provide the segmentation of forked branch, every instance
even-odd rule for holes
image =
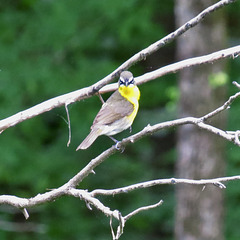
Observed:
[[[26,217],[27,219],[28,215],[26,208],[52,201],[64,195],[69,195],[80,198],[80,199],[85,201],[89,209],[93,206],[108,216],[110,216],[122,221],[119,217],[119,211],[117,210],[112,211],[101,203],[96,197],[99,195],[112,195],[126,193],[141,188],[145,188],[163,184],[177,184],[181,183],[190,184],[205,185],[212,184],[221,188],[225,188],[225,185],[221,182],[231,181],[240,179],[240,176],[226,177],[213,179],[201,180],[179,179],[164,179],[154,180],[142,183],[139,183],[125,187],[111,190],[105,190],[97,189],[90,192],[80,189],[76,189],[77,185],[85,179],[89,174],[93,172],[95,168],[113,154],[120,150],[112,146],[93,159],[77,174],[61,187],[28,199],[7,195],[0,196],[0,204],[8,204],[21,209]],[[220,107],[210,113],[198,118],[192,117],[188,117],[156,124],[152,126],[149,125],[139,132],[123,140],[117,144],[121,148],[125,148],[128,144],[133,143],[143,138],[160,130],[179,126],[185,124],[192,124],[198,127],[221,137],[239,146],[239,130],[229,132],[215,127],[205,123],[205,121],[225,110],[232,104],[234,100],[240,97],[240,92],[239,92],[232,96]],[[132,216],[136,214],[131,214],[128,216]],[[235,86],[239,86],[236,82]],[[125,221],[130,217],[126,217]]]

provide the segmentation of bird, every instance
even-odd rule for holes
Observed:
[[[107,100],[102,106],[95,118],[91,127],[91,130],[89,134],[82,142],[77,148],[76,151],[80,149],[86,149],[90,147],[97,138],[101,135],[106,135],[110,137],[114,141],[117,143],[118,141],[111,136],[121,132],[129,128],[131,129],[131,126],[137,114],[139,107],[140,91],[135,82],[133,75],[130,71],[123,71],[120,75],[118,82],[118,88]]]

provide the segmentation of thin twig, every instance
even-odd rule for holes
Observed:
[[[230,97],[224,104],[224,105],[221,106],[215,110],[209,113],[202,117],[202,120],[205,121],[208,119],[209,119],[218,114],[226,109],[231,105],[234,100],[240,96],[240,92],[236,93],[235,95],[231,96]]]
[[[142,211],[145,211],[150,209],[155,208],[163,204],[163,200],[160,200],[159,202],[155,204],[142,207],[139,208],[133,211],[124,217],[124,220],[127,221],[128,219]]]
[[[24,216],[26,220],[29,218],[29,214],[26,208],[23,208],[22,211]]]
[[[235,81],[233,81],[233,83],[239,90],[240,88],[240,84]]]
[[[67,121],[68,119],[67,123],[68,127],[69,136],[67,144],[67,146],[68,148],[71,142],[71,125],[69,113],[68,106],[68,104],[65,104],[65,108],[67,116]]]
[[[110,222],[109,222],[112,236],[113,240],[117,239],[116,238],[113,228],[112,224],[113,220],[113,218],[114,217],[110,216]]]
[[[103,98],[100,93],[99,91],[98,94],[100,100],[103,105],[105,102]]]

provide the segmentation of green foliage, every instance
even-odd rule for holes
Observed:
[[[51,1],[29,0],[3,0],[0,4],[0,83],[0,109],[1,119],[53,97],[93,84],[112,71],[123,62],[137,52],[162,37],[173,28],[173,1],[143,0],[114,1],[110,0],[92,1],[65,0]],[[72,143],[67,149],[68,131],[64,108],[57,109],[22,123],[2,133],[0,137],[1,162],[0,175],[1,194],[9,194],[24,197],[30,197],[62,185],[73,176],[93,158],[113,143],[104,135],[96,141],[90,150],[75,152],[77,145],[84,139],[101,104],[97,96],[69,106],[72,131]],[[125,185],[152,179],[173,176],[175,155],[174,130],[169,130],[146,138],[127,148],[123,154],[114,155],[96,169],[96,175],[92,175],[85,179],[79,187],[85,189],[121,187]],[[51,240],[58,239],[110,239],[109,219],[95,210],[90,211],[81,200],[68,197],[64,197],[54,202],[30,210],[30,218],[27,223],[38,223],[42,227],[40,232],[27,232],[17,233],[0,229],[0,239],[26,240],[31,239]],[[125,214],[138,207],[157,202],[161,198],[165,201],[162,207],[135,216],[127,224],[123,239],[159,239],[159,235],[165,239],[172,239],[173,231],[173,215],[174,206],[173,187],[161,186],[142,191],[137,191],[130,194],[100,199],[113,209],[118,208]],[[133,132],[140,130],[149,123],[151,124],[173,119],[176,115],[176,104],[179,96],[175,75],[170,75],[139,87],[141,91],[140,110],[133,127]],[[167,63],[174,58],[172,44],[170,53],[154,56],[152,60],[139,64],[131,69],[136,76]],[[23,217],[21,212],[3,213],[9,208],[0,208],[0,219],[10,223],[15,222],[26,223]],[[230,73],[235,81],[239,81],[238,65]],[[238,116],[237,110],[230,113],[234,120],[233,129],[237,126]],[[237,159],[238,149],[232,151],[235,157],[234,166],[238,167]],[[118,135],[118,139],[130,135],[127,131]],[[222,83],[222,77],[213,83]],[[236,188],[229,194],[236,194]],[[233,211],[229,203],[229,211]],[[236,13],[233,7],[232,12]]]
[[[213,73],[210,77],[209,75],[209,83],[212,88],[216,88],[227,84],[229,80],[227,73],[223,72],[219,72],[214,74]]]
[[[229,31],[231,34],[231,41],[234,43],[239,44],[239,40],[240,34],[238,30],[237,29],[239,28],[240,24],[239,14],[240,8],[240,2],[238,1],[237,1],[233,4],[229,5],[226,9],[227,13],[228,13],[227,18],[228,16],[228,27]]]
[[[156,0],[146,1],[139,0],[121,1],[104,0],[100,1],[79,1],[75,0],[65,1],[51,1],[22,0],[18,1],[1,1],[0,6],[1,13],[0,18],[1,35],[0,40],[0,77],[1,81],[0,90],[0,99],[1,119],[55,96],[69,92],[94,83],[112,71],[124,61],[135,53],[162,37],[165,33],[164,27],[159,22],[159,10],[163,5]],[[87,134],[94,117],[101,105],[97,97],[69,106],[72,130],[72,142],[69,148],[66,147],[68,133],[64,108],[54,110],[24,122],[4,132],[0,137],[1,155],[0,180],[1,194],[9,194],[25,197],[30,197],[61,185],[74,175],[94,157],[113,143],[108,138],[103,136],[87,151],[74,152],[77,146]],[[89,211],[83,202],[77,199],[65,197],[54,202],[30,210],[30,218],[27,223],[33,223],[42,224],[42,231],[29,233],[25,232],[16,234],[12,232],[3,231],[0,226],[0,239],[7,239],[13,238],[17,240],[38,239],[110,239],[109,220],[103,214],[96,211]],[[145,140],[138,145],[127,148],[124,154],[115,155],[96,169],[97,174],[88,177],[79,187],[86,189],[103,188],[112,188],[151,179],[156,173],[152,166],[154,159],[154,154],[151,150],[149,141]],[[129,197],[127,195],[104,199],[109,206],[120,209],[126,214],[137,206],[141,206],[159,201],[159,197],[152,191],[145,195],[140,190]],[[156,227],[148,214],[143,214],[130,221],[127,236],[135,236],[131,239],[147,238]],[[148,92],[144,88],[141,102],[143,111],[153,104],[152,108],[159,109],[159,103],[162,107],[169,95],[160,96],[155,92],[173,85],[159,80],[157,89],[153,86],[149,90],[152,96],[156,96],[152,100],[145,96]],[[21,212],[6,214],[0,212],[1,219],[10,223],[15,222],[26,223]],[[134,131],[141,130],[148,122],[138,123],[136,119]],[[168,4],[164,3],[167,12],[160,17],[167,17],[171,9],[172,3]],[[139,65],[136,69],[135,75],[143,73],[143,66]],[[154,219],[163,216],[160,207]],[[119,139],[130,134],[126,132],[119,135]],[[140,151],[139,146],[145,151]],[[164,229],[158,231],[164,233]],[[149,217],[149,221],[144,220]]]

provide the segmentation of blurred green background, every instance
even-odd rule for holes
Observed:
[[[115,1],[109,0],[98,1],[60,0],[56,1],[38,0],[0,0],[0,119],[5,118],[50,98],[93,84],[108,74],[134,54],[174,30],[174,1],[142,0]],[[65,121],[66,115],[64,107],[56,109],[24,122],[3,132],[0,137],[0,194],[9,194],[24,197],[31,197],[62,185],[72,177],[94,157],[112,145],[112,141],[102,135],[88,150],[75,152],[76,148],[88,133],[93,119],[101,105],[97,96],[69,106],[72,131],[72,141],[70,147],[66,146],[68,139],[68,128]],[[0,206],[0,239],[18,240],[39,239],[43,240],[66,239],[111,239],[109,219],[97,210],[90,211],[82,201],[69,197],[64,197],[53,202],[29,209],[30,218],[27,222],[20,211],[8,206]],[[174,177],[174,165],[176,158],[175,139],[176,129],[162,131],[127,147],[124,153],[112,156],[96,169],[96,174],[89,176],[80,184],[80,188],[92,190],[96,188],[114,188],[152,179]],[[174,219],[174,186],[159,186],[119,196],[100,198],[104,203],[112,209],[118,208],[124,215],[138,207],[155,203],[162,198],[165,203],[159,208],[138,214],[126,223],[123,239],[165,239],[173,239]],[[171,74],[141,86],[140,111],[133,125],[133,134],[147,125],[174,119],[177,115],[176,106],[178,99],[177,74]],[[240,214],[239,202],[240,197],[239,182],[229,183],[226,192],[226,233],[228,240],[240,238],[239,220]],[[130,69],[135,77],[173,62],[175,58],[175,43],[172,43]],[[239,1],[225,9],[228,23],[228,46],[238,45],[240,37],[240,21],[239,17],[240,5]],[[239,154],[240,149],[229,143],[227,150],[227,175],[239,174],[240,168]],[[228,66],[229,82],[227,87],[229,91],[228,96],[238,90],[231,85],[232,80],[240,82],[239,70],[240,66],[239,60],[230,60]],[[239,129],[239,100],[234,103],[229,111],[228,130]],[[117,136],[118,139],[128,136],[130,132],[126,131]],[[102,97],[107,98],[109,93]]]

